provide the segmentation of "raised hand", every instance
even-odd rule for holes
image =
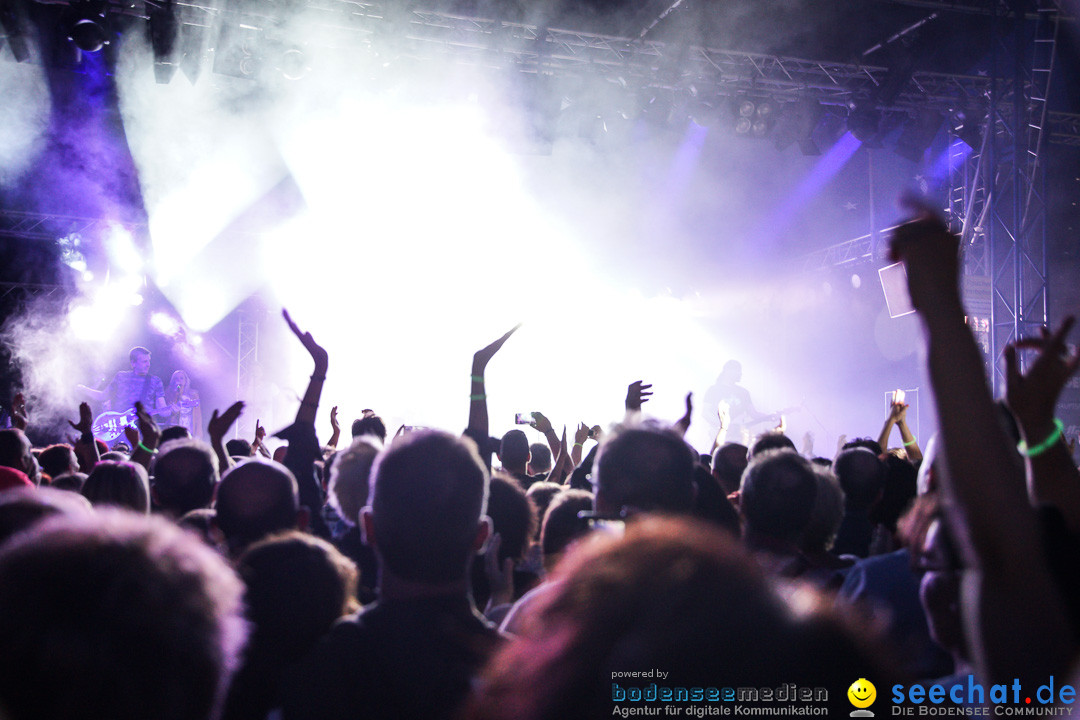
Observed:
[[[625,407],[628,412],[635,412],[640,411],[642,404],[648,401],[649,397],[653,394],[651,391],[652,384],[645,384],[640,380],[629,383],[625,403]]]
[[[72,428],[81,434],[92,434],[93,416],[89,403],[81,402],[79,408],[80,417],[78,422],[68,421]]]
[[[221,440],[228,432],[240,415],[245,405],[243,401],[237,401],[219,415],[218,409],[214,409],[212,413],[209,421],[207,430],[212,442]]]
[[[266,435],[266,430],[264,426],[262,426],[259,419],[257,419],[255,425],[255,441],[257,445],[262,445]]]
[[[12,401],[11,416],[12,426],[21,430],[25,431],[28,425],[28,416],[24,394],[20,392],[14,395]]]
[[[731,423],[730,404],[726,401],[720,401],[718,404],[717,413],[721,431],[729,428]]]
[[[906,204],[917,212],[917,218],[896,228],[893,232],[890,244],[890,256],[895,261],[903,261],[906,265],[909,292],[913,307],[925,317],[941,317],[957,311],[962,312],[959,288],[959,238],[949,231],[943,220],[935,212],[909,199]]]
[[[575,431],[574,441],[575,445],[581,445],[590,437],[590,429],[585,423],[579,423]]]
[[[903,402],[892,402],[890,408],[890,413],[889,418],[892,422],[897,423],[906,422],[906,411],[910,405]]]
[[[1080,365],[1080,352],[1068,352],[1064,340],[1076,320],[1070,316],[1065,319],[1054,334],[1043,328],[1039,339],[1023,339],[1006,347],[1004,351],[1006,367],[1006,402],[1023,429],[1030,431],[1041,425],[1048,425],[1052,420],[1059,396],[1069,379]],[[1021,374],[1017,354],[1020,349],[1039,349],[1039,355],[1029,367],[1026,374]]]
[[[139,431],[134,427],[130,425],[125,425],[123,429],[123,433],[127,441],[129,446],[134,451],[137,447],[140,441]]]
[[[287,310],[283,309],[282,314],[289,327],[312,357],[315,364],[316,374],[324,376],[328,365],[328,355],[325,349],[324,349],[315,342],[310,332],[302,332],[296,324],[291,318]]]
[[[529,425],[545,435],[549,432],[553,432],[553,427],[549,419],[539,411],[536,411],[531,413],[533,420]]]
[[[674,428],[684,436],[690,426],[693,407],[692,402],[692,392],[687,394],[685,401],[685,414],[675,423]]]
[[[144,445],[151,450],[155,449],[160,441],[161,432],[152,416],[140,402],[136,402],[135,407],[137,415],[137,421],[138,429],[142,437],[142,441]]]
[[[340,431],[340,428],[337,417],[338,411],[338,406],[334,406],[331,410],[330,415],[330,421],[333,432],[337,435]]]
[[[499,338],[474,354],[472,370],[474,375],[482,375],[488,363],[491,359],[501,348],[509,338],[512,335],[522,326],[520,322]]]

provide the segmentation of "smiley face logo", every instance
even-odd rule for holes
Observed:
[[[850,686],[847,693],[849,700],[854,707],[862,709],[866,708],[873,704],[876,698],[876,688],[872,683],[864,678],[860,678]]]

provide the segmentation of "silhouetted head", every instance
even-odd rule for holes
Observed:
[[[215,522],[224,535],[232,553],[237,554],[250,544],[271,534],[300,527],[306,524],[307,514],[299,505],[297,482],[290,470],[279,463],[259,458],[252,458],[234,467],[225,474],[218,487],[215,505],[216,514]]]
[[[192,510],[210,506],[215,488],[219,480],[217,456],[208,444],[193,438],[169,441],[161,446],[152,466],[154,475],[152,488],[155,501],[160,508],[177,519]]]
[[[103,510],[87,517],[53,517],[0,548],[0,703],[8,720],[43,718],[84,718],[88,720],[204,720],[213,715],[247,635],[241,605],[242,585],[223,559],[193,536],[164,519],[115,510]]]
[[[498,456],[504,468],[512,472],[525,472],[530,457],[530,448],[527,436],[522,430],[513,429],[504,434],[501,441]]]
[[[817,492],[817,476],[810,462],[791,450],[773,450],[753,458],[744,474],[740,491],[740,513],[744,521],[744,533],[749,537],[767,538],[791,544],[798,543],[809,521]]]
[[[374,548],[385,571],[408,581],[435,585],[459,582],[465,579],[469,560],[486,539],[488,526],[484,517],[488,494],[488,474],[472,441],[436,431],[419,431],[398,439],[379,455],[375,463],[369,505],[362,513],[364,536]]]
[[[668,428],[643,423],[619,429],[605,436],[599,450],[593,475],[593,482],[596,489],[596,511],[601,514],[615,516],[628,512],[655,512],[692,513],[694,501],[694,470],[696,462],[695,453],[678,434]]]

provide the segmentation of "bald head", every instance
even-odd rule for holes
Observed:
[[[281,464],[254,457],[228,471],[219,484],[216,499],[216,524],[224,534],[232,552],[239,552],[248,545],[272,533],[295,528],[306,523],[299,505],[297,481],[291,472]]]

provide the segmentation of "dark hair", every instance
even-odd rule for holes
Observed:
[[[140,346],[134,346],[129,352],[129,363],[133,363],[138,355],[143,354],[150,356],[152,351],[144,347]]]
[[[497,473],[492,475],[490,482],[487,513],[492,522],[492,530],[501,536],[499,555],[500,562],[508,558],[517,561],[522,559],[538,524],[537,510],[517,481],[504,475]]]
[[[532,484],[525,493],[536,508],[537,517],[538,521],[535,530],[533,540],[539,540],[540,527],[543,518],[553,498],[565,489],[565,486],[549,481],[539,481]]]
[[[909,460],[890,453],[886,455],[884,462],[886,467],[884,485],[882,495],[871,511],[871,521],[876,524],[880,524],[895,533],[899,519],[910,506],[917,494],[917,470]]]
[[[796,450],[795,444],[789,437],[782,433],[771,431],[761,434],[752,445],[748,455],[751,459],[765,452],[780,449],[785,449]]]
[[[740,510],[745,522],[747,531],[759,535],[794,542],[798,541],[809,521],[817,490],[817,480],[815,472],[809,461],[791,450],[772,450],[753,457],[744,474],[740,492]]]
[[[351,434],[354,439],[365,435],[373,435],[379,438],[381,442],[385,442],[387,433],[386,427],[383,421],[379,416],[373,415],[357,419],[352,423],[351,430]]]
[[[529,463],[535,472],[549,472],[552,468],[552,457],[550,449],[545,443],[532,443],[529,448],[531,458]]]
[[[241,605],[242,585],[222,558],[189,534],[164,519],[104,509],[85,518],[57,517],[10,541],[0,551],[0,702],[9,720],[74,717],[90,720],[202,720],[211,716],[238,658],[246,634]]]
[[[728,494],[738,491],[742,475],[748,463],[748,448],[744,445],[738,443],[728,442],[717,448],[713,454],[712,465],[712,473],[718,480],[724,491]]]
[[[549,556],[562,552],[574,541],[588,533],[590,528],[588,519],[578,517],[579,513],[593,510],[593,494],[584,490],[566,489],[553,498],[543,519],[541,534],[541,548],[544,555]]]
[[[160,442],[164,443],[169,441],[193,437],[187,428],[180,425],[173,425],[164,428],[161,432]]]
[[[841,451],[857,448],[863,448],[872,452],[875,456],[879,456],[883,454],[883,449],[878,441],[868,437],[862,437],[850,440],[844,443],[841,448]]]
[[[855,447],[842,451],[836,458],[832,469],[837,477],[844,492],[846,507],[867,510],[881,495],[885,481],[885,465],[873,452],[863,447]]]
[[[503,467],[509,470],[515,470],[524,469],[529,459],[529,444],[528,439],[524,432],[516,428],[505,433],[502,438],[498,455]]]
[[[160,507],[176,517],[180,517],[194,509],[209,507],[219,478],[216,454],[208,444],[194,439],[178,439],[163,444],[155,458],[152,468],[154,473],[153,484],[154,496]]]
[[[31,444],[23,431],[17,428],[0,429],[0,466],[4,466],[29,473],[28,460],[31,456]]]
[[[614,513],[631,508],[641,511],[691,512],[694,500],[694,470],[696,463],[696,454],[679,435],[667,428],[646,424],[617,429],[606,436],[601,444],[594,473],[597,512]]]
[[[253,642],[272,643],[290,658],[297,659],[330,629],[331,625],[351,609],[357,585],[357,570],[355,564],[326,541],[298,531],[290,531],[265,538],[249,546],[237,560],[237,570],[246,587],[245,600],[248,618],[253,624]]]
[[[699,464],[695,467],[695,501],[693,515],[699,519],[712,523],[736,535],[740,534],[740,525],[738,513],[727,498],[727,494],[717,478],[712,474],[706,466]]]
[[[251,443],[245,439],[241,438],[235,438],[228,440],[225,444],[225,453],[231,457],[241,457],[245,458],[253,456],[253,449]]]
[[[378,457],[372,472],[371,513],[377,553],[385,568],[404,579],[429,583],[446,583],[464,578],[487,502],[488,474],[472,441],[437,431],[419,431],[398,439]]]
[[[54,478],[73,471],[78,470],[78,462],[71,445],[64,443],[57,443],[43,449],[37,459],[43,472]]]

